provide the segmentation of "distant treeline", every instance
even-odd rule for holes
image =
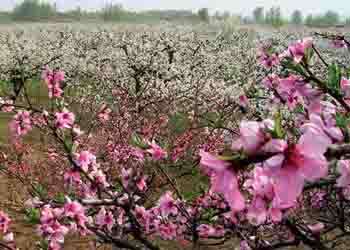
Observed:
[[[244,22],[251,23],[263,24],[278,25],[289,24],[300,25],[304,25],[316,27],[325,27],[341,25],[350,25],[350,18],[342,19],[338,13],[334,11],[329,10],[323,14],[314,15],[310,14],[304,17],[300,10],[296,10],[292,13],[290,17],[286,17],[282,15],[280,7],[273,7],[265,11],[263,7],[258,7],[254,9],[251,18],[245,18]]]
[[[122,22],[157,21],[165,20],[172,21],[181,21],[183,22],[188,21],[192,22],[207,21],[208,14],[206,10],[195,13],[185,10],[156,10],[150,11],[134,12],[124,9],[122,5],[118,4],[107,4],[101,9],[94,11],[86,11],[79,7],[73,10],[65,11],[59,11],[56,5],[38,0],[25,0],[16,5],[14,9],[10,12],[0,12],[0,22],[13,21],[17,21],[21,22],[28,21],[34,22],[39,21],[90,21]]]
[[[56,22],[64,21],[68,22],[75,21],[94,21],[117,22],[154,22],[165,21],[188,22],[209,22],[213,20],[217,21],[228,20],[231,16],[229,11],[213,13],[215,14],[210,16],[208,8],[202,8],[195,12],[187,10],[154,10],[150,11],[134,12],[127,10],[120,4],[107,4],[101,9],[94,11],[86,11],[79,7],[73,10],[65,11],[59,11],[56,5],[48,3],[44,1],[36,0],[25,0],[16,5],[14,9],[10,12],[0,12],[0,22],[22,21],[52,21]],[[250,23],[267,25],[280,26],[288,24],[314,26],[323,27],[341,25],[350,25],[350,17],[345,20],[341,18],[337,12],[332,11],[328,11],[324,14],[303,16],[302,11],[295,10],[290,17],[283,16],[280,7],[273,7],[266,10],[262,7],[258,7],[253,10],[252,15],[248,17],[234,16],[241,23],[250,24]]]

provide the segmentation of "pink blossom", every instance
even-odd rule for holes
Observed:
[[[136,159],[137,160],[141,162],[143,162],[145,158],[143,150],[142,150],[138,148],[132,148],[131,155],[135,157]]]
[[[245,187],[250,188],[252,188],[252,191],[254,195],[256,195],[270,199],[272,199],[274,195],[273,186],[273,180],[270,175],[269,171],[271,171],[267,168],[264,168],[256,166],[253,171],[253,178],[246,181],[245,186]]]
[[[223,194],[224,198],[231,208],[232,212],[237,212],[242,211],[245,207],[245,202],[244,198],[239,189],[236,175],[232,169],[231,164],[227,162],[218,159],[207,152],[201,151],[200,153],[201,161],[201,165],[205,172],[210,176],[211,182],[211,191]]]
[[[258,225],[263,224],[267,219],[271,219],[273,222],[277,222],[281,221],[282,217],[282,213],[280,209],[276,207],[274,203],[272,202],[275,197],[274,186],[274,181],[271,174],[273,171],[270,167],[263,168],[256,166],[254,172],[253,179],[246,180],[245,186],[252,189],[249,191],[253,194],[254,198],[248,209],[247,216],[248,220],[253,224]]]
[[[51,241],[49,242],[49,246],[48,250],[60,250],[62,248],[60,244],[55,241]]]
[[[68,233],[69,229],[69,228],[61,224],[58,220],[62,218],[64,211],[64,209],[50,207],[50,205],[45,205],[42,209],[41,211],[40,222],[41,223],[38,228],[38,234],[44,237],[51,242],[60,243],[60,244],[64,242],[64,238],[67,233]]]
[[[79,202],[75,201],[71,202],[69,198],[68,202],[64,205],[63,214],[65,218],[69,218],[73,220],[74,224],[71,224],[71,229],[75,229],[77,228],[81,235],[85,235],[88,231],[86,227],[87,222],[88,224],[88,219],[86,215],[85,214],[85,209]]]
[[[140,224],[142,224],[145,228],[146,232],[148,232],[150,227],[150,223],[151,215],[149,211],[148,211],[143,207],[137,205],[135,208],[135,214],[136,218]]]
[[[340,173],[340,177],[337,180],[337,185],[338,187],[342,187],[344,188],[349,186],[350,184],[350,161],[348,160],[340,160],[338,163],[338,172]]]
[[[63,92],[63,91],[61,88],[61,83],[64,81],[65,75],[63,71],[53,71],[48,68],[48,67],[43,71],[42,76],[42,78],[47,85],[49,92],[49,98],[56,97],[61,97]]]
[[[350,98],[350,80],[343,77],[341,80],[340,85],[342,91],[344,95],[345,100]]]
[[[292,57],[295,63],[300,63],[304,57],[306,53],[306,50],[312,47],[313,41],[313,39],[311,38],[304,38],[303,40],[299,41],[292,45],[288,47],[289,57]]]
[[[71,200],[64,205],[64,215],[71,218],[74,218],[78,216],[84,215],[85,209],[79,202],[75,201],[71,202]]]
[[[327,175],[328,169],[328,164],[324,154],[326,151],[329,144],[329,138],[320,133],[309,131],[307,133],[303,134],[299,140],[298,144],[289,146],[287,150],[282,154],[273,157],[275,158],[279,158],[274,165],[273,172],[274,170],[274,189],[275,193],[274,202],[275,206],[282,209],[294,206],[297,198],[302,192],[305,181],[315,181]]]
[[[261,64],[266,68],[268,69],[279,64],[280,62],[280,60],[277,54],[275,53],[271,53],[267,50],[270,48],[267,48],[263,46],[264,47],[259,48],[258,51],[258,59]]]
[[[100,227],[105,227],[111,232],[113,227],[115,224],[115,220],[112,212],[110,211],[107,212],[105,208],[106,207],[102,207],[97,215],[96,214],[95,221],[96,225],[97,225]]]
[[[264,131],[264,125],[261,123],[253,121],[242,121],[240,125],[240,135],[239,139],[233,142],[232,147],[233,150],[243,150],[248,154],[252,154],[256,152],[257,150],[261,148],[266,141],[266,139]]]
[[[198,226],[197,229],[199,236],[204,238],[215,237],[220,237],[224,236],[225,232],[224,228],[220,226],[216,227],[210,225],[204,224],[202,224]]]
[[[25,202],[24,204],[25,208],[34,208],[39,207],[44,204],[38,197],[33,197],[35,198],[31,198],[26,201]]]
[[[110,185],[107,181],[107,179],[105,174],[102,170],[98,169],[100,170],[95,170],[90,173],[90,175],[95,182],[96,184],[100,185],[105,188],[109,186]]]
[[[326,194],[326,192],[324,191],[318,191],[314,193],[311,198],[311,206],[314,208],[321,208],[323,205],[324,197]]]
[[[69,230],[68,227],[65,226],[59,223],[59,222],[55,220],[47,224],[40,225],[39,228],[39,233],[40,235],[45,237],[49,240],[53,242],[61,243],[61,245],[64,241],[64,238],[67,233],[68,235]]]
[[[126,170],[125,168],[122,168],[121,172],[122,182],[123,186],[126,188],[128,187],[130,179],[131,179],[132,169],[130,168]]]
[[[0,231],[4,232],[2,233],[7,233],[8,231],[9,226],[11,222],[11,220],[9,216],[5,213],[2,211],[0,211]]]
[[[280,78],[278,88],[277,86],[276,90],[279,94],[280,97],[285,101],[287,105],[290,109],[294,109],[295,108],[297,104],[302,102],[302,97],[303,97],[302,93],[304,89],[305,84],[302,79],[294,75],[291,75],[286,78]]]
[[[335,39],[331,41],[331,45],[335,48],[345,48],[347,47],[347,43],[342,39]]]
[[[160,146],[153,142],[154,143],[149,143],[149,144],[151,148],[146,151],[151,154],[154,160],[162,160],[166,158],[167,156],[167,152],[160,147]]]
[[[21,136],[25,135],[30,131],[32,130],[32,123],[30,113],[27,111],[19,111],[14,117],[10,124],[9,124],[11,132],[16,136]]]
[[[172,196],[172,193],[168,191],[169,192],[167,192],[161,196],[158,203],[159,203],[159,208],[162,216],[175,215],[177,215],[178,211],[178,209],[176,205],[176,202]]]
[[[314,114],[310,114],[310,123],[307,123],[302,126],[302,130],[313,129],[317,131],[317,133],[323,133],[327,136],[334,142],[341,142],[345,139],[343,133],[340,128],[336,127],[336,121],[333,117],[328,115],[328,116],[324,115],[323,118],[324,116],[323,120],[320,116]]]
[[[247,108],[249,105],[249,101],[246,95],[242,94],[244,95],[240,95],[239,98],[239,103],[240,107],[245,108]]]
[[[251,248],[248,243],[247,241],[241,241],[240,244],[240,250],[251,250]]]
[[[272,222],[277,223],[282,221],[282,211],[278,208],[270,207],[268,213],[270,218]]]
[[[84,172],[87,172],[90,164],[94,164],[96,161],[96,156],[88,151],[83,151],[78,154],[76,154],[76,163],[81,167]]]
[[[74,124],[75,119],[75,115],[71,112],[69,112],[65,107],[62,112],[58,112],[55,114],[56,120],[56,127],[61,129],[68,128],[72,128]]]
[[[266,221],[267,217],[267,207],[265,201],[260,197],[258,196],[254,198],[254,199],[251,203],[250,207],[248,208],[247,217],[247,218],[250,222],[251,223],[255,225],[260,225],[264,223]]]
[[[269,75],[262,80],[262,84],[268,89],[272,89],[278,86],[279,84],[279,79],[280,79],[278,75],[274,74],[271,74]]]
[[[80,172],[75,170],[69,170],[65,172],[64,177],[64,181],[69,184],[73,184],[73,183],[77,184],[81,183],[81,179]]]
[[[14,235],[11,231],[11,233],[7,233],[6,236],[5,234],[3,238],[4,242],[9,243],[13,243],[14,241]]]
[[[136,184],[139,190],[142,191],[146,190],[147,189],[147,185],[145,177],[141,177],[140,179]]]
[[[158,227],[158,231],[161,238],[165,240],[171,240],[175,239],[177,232],[177,227],[175,223],[169,222],[170,223],[162,224]]]
[[[57,218],[61,218],[63,214],[64,210],[59,208],[53,209],[50,205],[46,205],[42,208],[41,213],[41,215],[40,220],[42,224],[47,224],[51,222]]]
[[[309,230],[314,234],[319,234],[324,228],[325,227],[324,224],[319,222],[319,223],[314,224],[312,225],[308,225]]]

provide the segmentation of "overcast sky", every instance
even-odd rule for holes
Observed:
[[[330,9],[336,11],[340,14],[346,16],[350,16],[350,0],[46,0],[52,3],[56,2],[59,9],[70,9],[80,5],[82,8],[89,9],[94,9],[102,7],[107,2],[121,3],[126,8],[134,10],[157,9],[190,9],[194,10],[205,6],[211,10],[228,10],[233,13],[240,13],[247,15],[251,13],[252,9],[257,6],[263,6],[266,8],[273,6],[281,6],[282,12],[285,14],[290,14],[295,9],[301,9],[305,14],[314,13],[319,13],[324,12]],[[0,9],[11,9],[19,0],[0,0]]]

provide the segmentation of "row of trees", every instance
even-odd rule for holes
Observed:
[[[318,15],[308,15],[305,18],[300,10],[295,10],[291,15],[289,19],[285,18],[282,16],[280,7],[273,7],[266,11],[265,11],[263,7],[258,7],[253,10],[253,22],[260,24],[265,24],[280,25],[284,23],[289,23],[297,25],[302,25],[304,24],[310,26],[332,26],[337,25],[342,23],[341,19],[338,13],[334,11],[327,11],[326,13]],[[350,18],[345,21],[346,24],[350,24]]]
[[[57,12],[56,4],[52,5],[48,3],[37,0],[25,0],[21,3],[16,5],[12,13],[12,17],[16,20],[37,20],[48,19],[55,15]]]
[[[209,10],[206,8],[200,9],[196,14],[191,11],[183,10],[160,10],[137,12],[132,12],[126,9],[120,4],[106,3],[102,9],[88,12],[78,7],[76,9],[63,12],[58,11],[56,4],[52,4],[39,0],[25,0],[18,4],[17,4],[12,12],[6,15],[11,19],[17,21],[31,21],[54,20],[60,20],[65,19],[72,20],[85,20],[90,19],[108,21],[131,21],[140,20],[144,21],[151,20],[184,20],[209,22]]]
[[[55,4],[51,4],[44,1],[36,0],[25,0],[16,5],[14,9],[8,16],[17,21],[36,21],[58,19],[62,18],[78,20],[87,19],[97,19],[107,21],[126,21],[139,20],[143,21],[148,20],[184,20],[208,22],[212,19],[219,20],[226,20],[231,16],[230,12],[226,11],[222,13],[218,12],[211,16],[208,8],[200,8],[196,14],[191,11],[179,10],[159,11],[131,12],[125,9],[119,4],[114,4],[108,3],[100,10],[93,12],[86,12],[79,7],[74,10],[63,12],[59,12]],[[280,26],[286,23],[298,25],[319,26],[333,26],[342,23],[339,14],[333,11],[328,11],[321,15],[308,15],[305,18],[300,10],[295,10],[292,14],[289,19],[283,16],[280,7],[273,7],[266,10],[262,7],[256,7],[253,11],[252,18],[241,18],[241,22],[246,23],[266,24],[276,26]],[[350,18],[343,23],[350,25]]]

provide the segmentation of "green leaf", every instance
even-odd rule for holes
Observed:
[[[226,161],[230,161],[237,160],[238,159],[236,155],[223,155],[216,157],[220,160]]]
[[[169,117],[169,125],[172,132],[176,134],[181,134],[185,132],[189,127],[190,122],[187,115],[184,113],[177,112]]]
[[[25,220],[27,223],[35,225],[40,223],[40,213],[39,209],[35,208],[29,208],[31,209],[26,209],[25,214]]]
[[[285,132],[283,131],[282,124],[282,116],[280,111],[276,113],[274,117],[275,126],[273,131],[272,132],[273,136],[276,138],[283,139],[285,135]]]
[[[227,153],[216,157],[218,158],[218,159],[226,161],[239,161],[244,159],[245,158],[245,154],[244,156],[243,152],[236,152],[232,153]]]
[[[305,114],[305,109],[303,105],[299,104],[298,104],[294,110],[295,113],[301,114]]]
[[[131,136],[130,143],[131,145],[142,149],[147,149],[149,148],[149,144],[148,146],[141,137],[136,133],[135,133]]]
[[[308,48],[307,50],[306,48],[305,57],[306,63],[308,64],[312,58],[314,56],[315,52],[313,48]]]
[[[66,200],[65,199],[65,194],[63,193],[58,193],[55,197],[55,199],[54,197],[55,202],[62,204],[64,204]]]
[[[39,249],[42,250],[48,250],[49,248],[49,244],[47,240],[43,239],[40,241]]]
[[[41,198],[45,199],[46,198],[48,193],[47,192],[46,188],[42,185],[40,184],[38,184],[34,186],[34,190],[37,195]]]
[[[219,113],[212,111],[214,112],[209,112],[203,115],[203,117],[200,122],[201,125],[203,126],[215,128],[217,127],[221,127],[223,123]]]
[[[188,192],[184,192],[184,198],[187,200],[192,200],[200,194],[200,192],[198,191],[186,191]]]
[[[285,59],[287,60],[282,61],[281,65],[286,68],[302,75],[305,75],[305,72],[303,68],[300,64],[296,64],[290,59]]]
[[[335,119],[336,117],[336,126],[342,128],[347,128],[350,121],[350,117],[344,116],[343,114],[337,113]]]
[[[334,63],[330,65],[328,69],[328,79],[327,86],[332,92],[336,94],[340,94],[340,90],[341,72],[340,67],[336,64]]]

